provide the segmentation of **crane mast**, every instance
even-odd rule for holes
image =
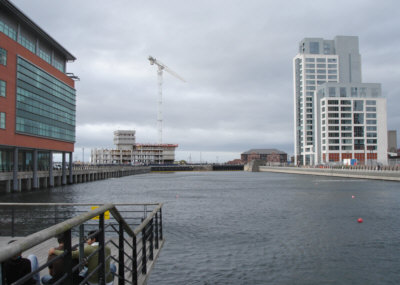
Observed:
[[[162,133],[163,123],[162,104],[162,94],[163,76],[163,72],[164,70],[184,82],[187,82],[175,72],[173,71],[164,64],[155,58],[149,55],[148,60],[149,60],[151,65],[157,65],[158,88],[158,103],[157,101],[158,108],[157,119],[158,139],[158,143],[162,145]]]

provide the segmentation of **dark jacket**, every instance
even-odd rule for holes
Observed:
[[[15,259],[10,259],[4,262],[2,267],[3,269],[3,277],[6,285],[12,284],[14,282],[18,280],[31,272],[31,263],[28,259],[20,257],[19,257]],[[35,280],[31,277],[29,280],[24,283],[23,284],[23,285],[27,285],[36,284]]]

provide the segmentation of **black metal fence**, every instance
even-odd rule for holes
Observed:
[[[146,280],[164,242],[162,219],[162,204],[110,204],[104,205],[76,204],[10,203],[0,203],[0,213],[3,217],[0,228],[3,233],[21,236],[23,227],[32,233],[26,237],[4,247],[0,249],[0,262],[2,263],[19,253],[33,248],[56,236],[63,235],[65,241],[63,254],[52,260],[39,265],[38,269],[22,278],[13,284],[22,284],[36,273],[41,271],[62,257],[65,265],[65,273],[55,284],[73,284],[73,275],[84,267],[87,260],[91,258],[98,260],[96,268],[77,284],[85,284],[93,275],[97,275],[99,284],[105,284],[107,278],[106,273],[110,274],[105,265],[111,262],[115,263],[118,269],[114,277],[118,279],[118,284],[143,284]],[[89,256],[83,256],[84,244],[89,232],[94,230],[99,242],[98,249]],[[79,264],[72,266],[72,252],[79,248]],[[106,247],[110,248],[113,254],[106,256]],[[85,207],[94,207],[89,211],[84,211]],[[46,224],[46,229],[41,229],[40,225]]]

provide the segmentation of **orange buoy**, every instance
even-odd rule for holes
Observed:
[[[363,219],[362,218],[358,218],[357,222],[358,220],[358,223],[362,223],[363,221]]]

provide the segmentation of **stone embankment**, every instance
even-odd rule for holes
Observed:
[[[400,170],[396,168],[379,169],[357,168],[349,169],[351,168],[314,168],[292,167],[281,167],[259,166],[258,171],[263,172],[289,173],[291,174],[314,175],[327,176],[338,177],[351,178],[368,179],[379,180],[396,181],[400,182]]]

